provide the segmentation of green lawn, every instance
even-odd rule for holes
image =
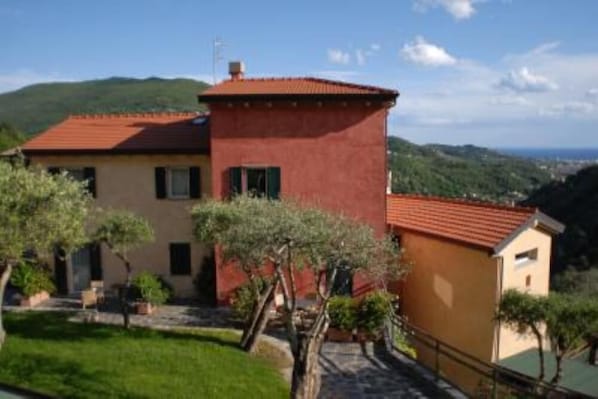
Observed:
[[[130,398],[275,398],[288,397],[289,388],[271,360],[250,356],[235,347],[238,337],[232,333],[207,331],[187,332],[164,332],[145,329],[134,329],[128,332],[118,327],[101,325],[69,323],[66,314],[26,312],[4,314],[8,335],[7,341],[0,354],[0,382],[16,385],[67,398],[125,397]]]

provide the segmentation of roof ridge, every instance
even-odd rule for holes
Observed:
[[[272,81],[276,82],[285,81],[311,81],[320,83],[329,84],[360,89],[366,90],[377,91],[387,93],[398,94],[398,90],[389,89],[378,86],[368,85],[342,81],[309,76],[302,76],[297,77],[252,77],[235,80],[228,79],[220,83],[241,83],[244,81],[265,82]]]
[[[189,111],[183,112],[174,112],[164,111],[162,112],[147,112],[125,113],[100,113],[78,114],[69,114],[68,119],[106,119],[129,118],[148,118],[171,117],[187,117],[185,116],[193,117],[197,117],[207,115],[210,113],[202,112],[193,112]]]
[[[463,205],[470,205],[483,208],[503,210],[532,214],[538,212],[538,207],[529,207],[517,205],[513,205],[513,206],[495,203],[487,201],[456,198],[452,197],[430,196],[419,194],[387,194],[388,197],[409,198],[433,201]]]

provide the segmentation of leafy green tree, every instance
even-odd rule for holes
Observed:
[[[551,288],[558,292],[562,293],[575,295],[590,296],[598,299],[598,268],[593,268],[585,270],[578,270],[570,266],[569,268],[559,274],[555,275],[551,283]]]
[[[0,152],[17,146],[24,142],[25,138],[23,134],[13,126],[8,123],[4,122],[0,122]]]
[[[17,264],[24,263],[26,252],[33,252],[39,257],[49,257],[58,246],[67,254],[86,242],[86,221],[89,213],[90,197],[87,193],[83,183],[76,182],[63,174],[53,176],[40,169],[26,169],[19,163],[11,164],[0,161],[0,348],[5,341],[6,333],[2,324],[2,302],[6,285],[10,278],[12,270]]]
[[[598,301],[592,298],[561,294],[552,294],[548,297],[547,308],[546,322],[547,332],[553,345],[556,362],[556,371],[551,381],[554,385],[559,383],[563,375],[562,360],[581,344],[584,338],[598,330]]]
[[[255,322],[261,327],[254,330],[255,340],[263,328],[261,322],[269,309],[269,301],[277,284],[281,287],[284,302],[283,310],[288,339],[294,359],[292,397],[299,398],[316,398],[319,389],[318,356],[329,322],[328,305],[336,276],[341,269],[350,273],[362,272],[375,280],[389,276],[400,277],[405,269],[400,262],[400,252],[390,238],[378,239],[370,227],[341,216],[332,214],[315,208],[304,207],[290,201],[271,201],[240,196],[229,202],[206,202],[194,207],[193,214],[196,237],[201,241],[218,244],[224,261],[229,261],[240,267],[252,282],[256,275],[267,275],[272,271],[270,291],[261,292],[248,328]],[[296,271],[308,268],[314,275],[318,300],[314,322],[307,328],[297,324],[297,285],[295,279]]]
[[[509,289],[503,295],[500,302],[496,317],[499,321],[514,329],[521,334],[530,334],[534,336],[537,342],[537,347],[539,358],[539,370],[538,381],[543,381],[545,374],[545,368],[542,330],[547,313],[546,298],[525,293],[519,291],[514,289]]]
[[[106,245],[112,253],[122,261],[126,272],[126,277],[123,288],[120,293],[121,309],[125,329],[128,329],[130,325],[129,310],[129,292],[132,280],[132,268],[129,256],[130,252],[145,244],[154,241],[154,232],[149,222],[144,218],[126,210],[112,210],[106,212],[100,221],[94,236],[95,241]]]

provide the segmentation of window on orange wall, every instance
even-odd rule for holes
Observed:
[[[229,187],[231,195],[242,194],[246,194],[258,197],[264,197],[270,199],[279,199],[281,186],[281,171],[280,167],[257,167],[233,167],[229,169]]]
[[[536,261],[538,257],[538,249],[536,248],[530,250],[518,253],[515,256],[515,265],[517,266],[521,266],[526,265],[532,263]]]
[[[531,286],[531,275],[527,275],[525,279],[525,284],[526,288],[530,288]]]

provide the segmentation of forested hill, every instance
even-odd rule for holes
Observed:
[[[392,173],[392,191],[399,193],[415,193],[455,197],[465,197],[504,202],[523,199],[537,188],[550,181],[549,173],[539,168],[534,162],[511,156],[504,155],[488,149],[470,145],[460,146],[438,145],[439,144],[417,145],[400,138],[390,136],[389,141],[389,166]]]
[[[572,266],[580,270],[591,268],[598,268],[598,165],[580,170],[577,174],[568,176],[563,182],[554,181],[541,188],[531,195],[523,204],[526,205],[539,207],[543,212],[565,224],[566,228],[565,232],[554,240],[553,263],[553,272],[559,272],[567,266]]]
[[[169,79],[155,78],[139,79],[115,77],[107,79],[76,82],[47,83],[28,86],[16,91],[0,94],[0,122],[8,123],[25,134],[35,134],[64,119],[70,114],[169,111],[200,111],[196,95],[210,86],[204,82],[188,79]]]

